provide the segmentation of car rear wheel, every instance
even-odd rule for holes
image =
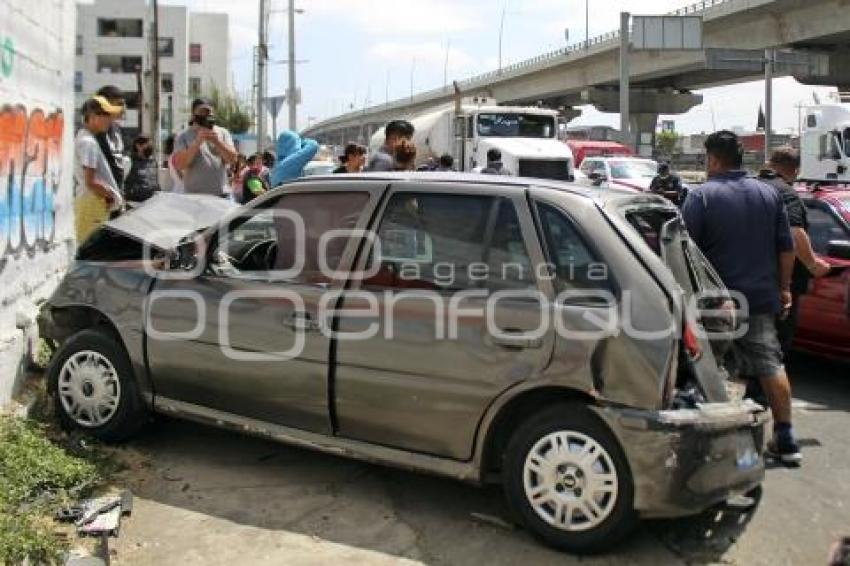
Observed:
[[[637,522],[633,507],[633,486],[631,474],[617,440],[600,419],[584,406],[570,403],[549,407],[525,421],[515,432],[507,446],[504,462],[504,488],[509,507],[522,524],[546,543],[564,550],[580,553],[590,553],[606,549],[629,533]]]
[[[109,335],[95,330],[84,330],[68,339],[55,355],[48,371],[48,381],[54,397],[54,407],[63,428],[81,430],[101,440],[112,442],[124,440],[136,433],[147,421],[148,415],[140,396],[127,354],[122,345]]]

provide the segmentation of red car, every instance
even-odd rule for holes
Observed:
[[[809,224],[809,234],[814,251],[821,257],[834,266],[833,271],[825,277],[811,280],[808,293],[801,298],[798,326],[794,344],[795,348],[819,354],[850,360],[850,190],[846,187],[823,187],[813,190],[798,190],[806,206]]]

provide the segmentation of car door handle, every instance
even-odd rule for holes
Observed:
[[[538,349],[542,347],[544,341],[539,337],[529,336],[521,331],[512,329],[500,331],[500,335],[496,336],[491,334],[490,338],[495,345],[510,349]]]
[[[317,332],[321,330],[321,327],[318,321],[314,320],[310,314],[302,311],[297,311],[285,317],[283,323],[285,327],[298,331],[309,332]]]

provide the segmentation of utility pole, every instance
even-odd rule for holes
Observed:
[[[585,28],[586,32],[585,51],[589,50],[589,0],[585,0],[585,5],[586,26]]]
[[[773,69],[775,57],[775,51],[772,49],[765,49],[765,130],[764,134],[765,144],[765,159],[768,159],[772,144],[772,110],[773,102],[772,91]]]
[[[448,72],[449,56],[451,45],[451,39],[448,39],[447,44],[445,55],[444,68],[444,88],[447,88],[448,84]]]
[[[160,76],[159,53],[159,25],[158,0],[152,0],[153,17],[152,32],[153,37],[152,70],[152,81],[150,119],[150,134],[153,145],[154,153],[159,163],[160,159]]]
[[[416,59],[415,56],[412,60],[411,70],[410,77],[410,100],[412,104],[414,96],[414,80],[416,65]]]
[[[298,100],[296,84],[295,38],[295,0],[289,0],[288,13],[288,18],[289,68],[289,90],[287,97],[289,116],[289,129],[293,131],[297,131],[297,106]]]
[[[507,4],[507,0],[505,0],[501,14],[499,33],[498,50],[498,74],[502,74],[502,48],[504,27],[506,12]]]
[[[630,110],[629,106],[630,98],[630,77],[629,60],[630,38],[629,31],[630,17],[630,13],[626,12],[621,12],[620,17],[621,22],[620,29],[620,129],[624,144],[630,147],[634,148],[632,137],[630,131]]]
[[[138,116],[137,127],[140,132],[144,131],[144,89],[142,75],[142,70],[141,66],[136,66],[136,78],[138,97]]]
[[[264,108],[266,88],[266,65],[268,57],[267,33],[267,13],[266,6],[267,0],[259,0],[258,44],[257,59],[257,97],[256,101],[257,115],[257,152],[262,153],[265,148],[265,112]]]

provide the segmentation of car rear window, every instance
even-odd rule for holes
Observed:
[[[676,238],[670,242],[662,242],[662,234],[665,224],[680,217],[680,213],[676,210],[665,207],[643,207],[625,210],[624,216],[629,223],[656,254],[664,260],[683,289],[693,292],[722,289],[723,285],[717,273],[687,233],[682,223],[673,223]],[[662,249],[666,244],[666,249]]]

